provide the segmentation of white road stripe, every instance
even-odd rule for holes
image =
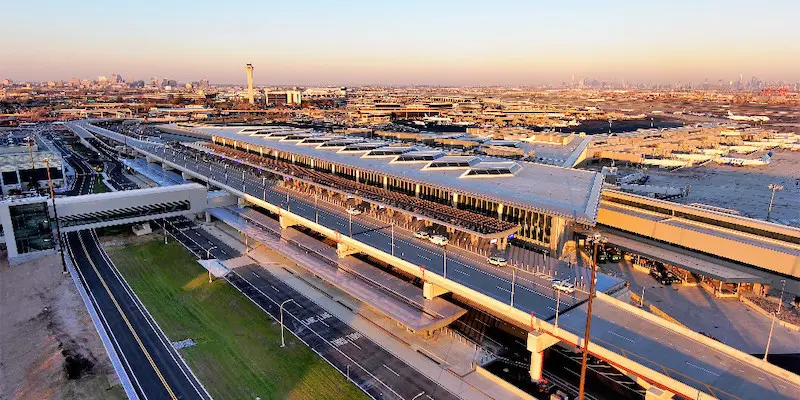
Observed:
[[[684,362],[688,365],[696,368],[713,375],[719,377],[720,375],[720,374],[706,369],[698,366],[689,362]]]
[[[384,367],[394,374],[399,377],[400,375],[395,371],[389,367],[385,364],[383,364]]]
[[[622,335],[621,335],[609,330],[608,332],[611,334],[628,341],[632,343],[635,343],[635,340],[629,338]]]

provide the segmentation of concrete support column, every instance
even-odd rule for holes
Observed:
[[[528,332],[527,349],[532,353],[531,360],[530,374],[532,381],[538,381],[542,379],[543,363],[544,360],[543,355],[544,350],[559,342],[559,339],[543,332]]]
[[[244,208],[248,206],[250,204],[243,198],[237,198],[237,204],[239,208]]]
[[[419,197],[421,189],[421,188],[420,184],[415,184],[415,196],[418,197]]]
[[[673,398],[674,394],[665,390],[658,388],[652,385],[645,393],[645,400],[665,400]]]
[[[315,161],[314,159],[310,159],[310,168],[314,169],[315,167]]]
[[[457,207],[458,201],[458,194],[456,193],[452,193],[452,203],[451,203],[453,207]]]
[[[382,182],[383,184],[383,188],[386,189],[388,188],[388,178],[387,176],[383,176]]]
[[[205,211],[205,222],[207,223],[211,223],[211,214],[207,211]]]
[[[424,298],[430,300],[436,297],[449,292],[449,290],[443,288],[437,285],[433,284],[429,282],[425,282],[423,286],[423,294]]]
[[[356,182],[360,182],[360,170],[355,170],[355,180]]]
[[[469,236],[470,244],[473,246],[477,246],[479,241],[479,239],[477,235],[473,234],[469,234]]]
[[[187,181],[194,178],[193,177],[187,173],[183,171],[182,170],[181,175],[182,179],[187,180]]]
[[[497,241],[496,245],[497,249],[501,251],[506,249],[508,240],[506,237],[500,237],[502,238],[498,238]]]
[[[279,223],[282,230],[292,226],[297,225],[297,222],[293,219],[282,214],[279,217]]]
[[[497,206],[497,217],[498,219],[502,219],[502,215],[503,213],[504,207],[502,203],[498,203]]]
[[[341,242],[337,242],[337,254],[338,258],[344,258],[348,256],[353,254],[358,253],[357,249],[349,245],[345,244]]]
[[[156,163],[159,161],[155,158],[150,156],[145,156],[147,162],[150,163]]]

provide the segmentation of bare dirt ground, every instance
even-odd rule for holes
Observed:
[[[69,275],[63,275],[59,255],[52,255],[10,267],[2,254],[0,265],[0,349],[0,400],[23,399],[125,399],[124,393],[103,346],[73,282]]]

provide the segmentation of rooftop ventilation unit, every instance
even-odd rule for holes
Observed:
[[[440,170],[469,168],[480,163],[482,159],[472,156],[445,156],[431,162],[421,170],[427,170],[436,169]]]
[[[514,175],[523,168],[518,162],[480,162],[472,167],[461,175],[462,178],[498,177],[509,177]]]
[[[362,156],[362,158],[385,158],[387,157],[392,158],[402,154],[418,150],[414,147],[394,146],[386,146],[380,148],[369,151],[368,153]]]
[[[334,140],[339,140],[344,138],[340,136],[313,136],[315,137],[310,137],[303,140],[296,145],[300,146],[307,145],[317,146],[323,143]]]
[[[349,144],[337,152],[340,153],[345,153],[366,152],[383,147],[387,145],[385,142],[363,142],[361,143]]]
[[[430,162],[446,155],[443,151],[433,150],[431,151],[414,151],[405,153],[398,156],[393,160],[389,163],[423,163]]]
[[[327,141],[317,146],[317,149],[332,150],[337,150],[345,147],[352,144],[363,142],[366,140],[358,138],[351,138],[349,139],[340,139]]]
[[[288,136],[287,136],[281,140],[284,141],[302,141],[308,138],[315,137],[315,136],[319,136],[321,135],[310,133],[296,133]]]

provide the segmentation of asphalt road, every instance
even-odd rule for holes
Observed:
[[[594,341],[624,356],[704,391],[709,391],[720,397],[733,399],[761,397],[779,399],[800,399],[800,386],[767,371],[763,370],[679,333],[630,314],[621,309],[599,302],[602,306],[597,306],[592,318]],[[236,162],[226,161],[228,168],[216,162],[196,162],[191,154],[184,155],[173,149],[141,143],[136,146],[228,186],[285,208],[289,206],[293,212],[310,219],[314,219],[313,207],[306,201],[290,196],[290,204],[286,204],[286,195],[264,187],[260,179],[236,169],[245,167]],[[457,278],[451,272],[448,277],[467,286],[478,290],[498,300],[510,299],[509,280],[501,276],[483,273]],[[514,307],[527,312],[534,311],[539,319],[552,314],[552,298],[546,293],[538,291],[537,286],[530,290],[519,290],[514,293],[524,293],[515,298]],[[560,326],[578,335],[583,335],[585,316],[580,298],[576,297],[571,304],[575,309],[561,316]],[[349,235],[350,229],[346,216],[332,215],[323,218],[320,214],[321,224]],[[426,270],[442,273],[442,265],[418,246],[410,246],[409,251],[420,254],[407,260],[422,266],[419,255],[429,257],[432,266]],[[353,221],[353,234],[360,234],[359,229],[370,229],[359,221]],[[255,176],[258,169],[247,167]],[[365,234],[364,242],[381,246],[378,242],[367,242]],[[413,257],[404,252],[402,257]],[[400,247],[395,247],[396,256]],[[471,272],[463,268],[461,272]]]
[[[81,281],[88,291],[93,304],[101,318],[123,363],[123,368],[128,372],[137,395],[142,399],[211,399],[180,357],[166,336],[160,330],[124,280],[100,245],[93,231],[81,231],[66,234],[67,246]]]
[[[139,399],[212,399],[182,359],[130,288],[103,249],[94,231],[85,231],[65,233],[65,246],[94,307],[97,311],[128,376]],[[76,172],[75,186],[64,194],[71,195],[88,194],[92,192],[93,170],[76,154],[58,142],[56,145]]]
[[[428,399],[456,399],[458,398],[399,359],[337,318],[331,315],[319,306],[260,267],[249,266],[235,269],[226,278],[230,283],[248,297],[274,319],[280,320],[279,303],[289,299],[294,300],[285,305],[284,312],[285,326],[316,352],[370,394],[379,399],[410,399],[414,397]],[[181,217],[171,221],[160,221],[160,226],[166,225],[171,235],[196,255],[205,257],[208,249],[214,258],[223,259],[239,256],[237,252],[187,219]]]
[[[227,276],[228,281],[249,297],[275,319],[280,320],[280,304],[288,299],[292,300],[284,305],[284,325],[317,353],[345,374],[355,383],[377,399],[457,399],[457,397],[352,328],[260,267],[244,267],[237,269]]]
[[[561,313],[587,300],[586,293],[578,291],[572,294],[558,296],[547,279],[523,272],[512,277],[510,268],[501,269],[489,267],[485,261],[466,256],[464,251],[452,250],[447,253],[446,275],[443,249],[424,240],[417,239],[409,232],[395,228],[394,253],[398,257],[436,274],[445,275],[452,280],[479,291],[507,304],[511,304],[512,284],[514,280],[514,307],[543,319],[550,319],[555,316],[556,306]],[[241,174],[242,165],[231,164],[228,168],[221,164],[197,162],[193,156],[184,159],[183,154],[173,155],[168,151],[159,153],[168,159],[250,195],[264,200],[311,220],[317,220],[319,224],[338,231],[343,235],[349,235],[352,228],[352,236],[362,242],[391,254],[392,248],[390,227],[360,216],[349,218],[333,206],[320,201],[317,208],[300,194],[291,192],[287,198],[286,192],[280,192],[271,187],[269,182],[264,187],[263,180],[250,173]]]

